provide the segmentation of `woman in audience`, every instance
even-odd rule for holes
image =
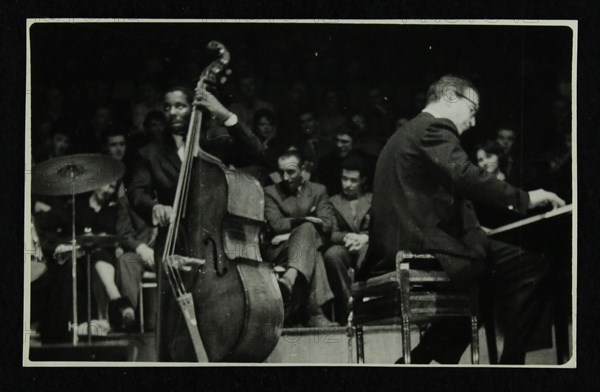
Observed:
[[[502,155],[502,147],[493,141],[489,140],[480,144],[476,148],[476,161],[479,167],[483,168],[483,169],[492,174],[501,180],[505,180],[506,178],[505,174],[500,170],[500,158]]]
[[[269,174],[277,170],[277,159],[279,154],[282,150],[281,141],[277,136],[277,124],[275,116],[271,110],[265,109],[258,109],[253,117],[252,126],[252,131],[259,139],[263,147],[265,155],[264,164],[251,171],[263,185],[267,185]]]

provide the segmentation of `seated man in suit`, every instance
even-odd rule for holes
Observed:
[[[335,295],[335,309],[336,321],[345,325],[348,311],[348,302],[351,294],[350,287],[352,282],[350,269],[356,270],[360,267],[368,249],[369,238],[368,234],[372,194],[364,192],[366,180],[366,163],[357,155],[344,160],[341,164],[341,182],[342,192],[331,197],[330,201],[334,209],[336,218],[334,224],[331,239],[332,245],[326,252],[324,258],[329,281]]]
[[[132,174],[137,164],[136,157],[130,148],[130,141],[125,130],[110,128],[103,136],[104,152],[125,165],[125,172],[122,178],[117,184],[116,197],[128,212],[134,233],[134,239],[150,246],[154,245],[157,229],[148,225],[132,208],[126,195],[126,189],[130,187]],[[137,308],[142,278],[145,270],[154,270],[154,264],[143,262],[134,252],[124,252],[120,248],[117,252],[118,256],[116,281],[124,296],[130,299],[133,308]]]
[[[328,281],[320,250],[324,242],[323,236],[330,233],[335,218],[324,186],[303,180],[302,171],[302,161],[297,151],[286,151],[277,159],[282,182],[265,188],[265,217],[274,236],[265,250],[265,255],[268,260],[284,267],[286,272],[279,278],[279,284],[286,307],[286,319],[290,324],[290,316],[294,315],[296,309],[303,311],[306,305],[309,320],[303,323],[313,327],[332,326],[323,313],[321,307],[333,297]]]
[[[506,304],[506,309],[502,315],[505,325],[502,364],[524,364],[526,352],[545,305],[543,280],[547,267],[545,259],[515,246],[489,239],[481,228],[473,207],[472,201],[490,205],[502,210],[524,214],[527,210],[543,206],[559,207],[566,203],[556,195],[543,189],[527,192],[512,186],[470,162],[460,142],[459,135],[475,125],[475,116],[479,107],[479,93],[471,82],[463,78],[447,75],[432,84],[427,93],[427,104],[421,113],[406,123],[392,135],[379,155],[374,181],[369,250],[356,276],[357,280],[363,280],[395,270],[395,256],[399,250],[433,254],[447,273],[456,287],[467,288],[476,285],[492,290],[495,297]],[[413,350],[412,363],[429,363],[434,360],[441,363],[457,363],[469,343],[470,337],[468,322],[449,320],[433,323],[423,336],[419,345]]]

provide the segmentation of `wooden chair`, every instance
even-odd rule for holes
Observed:
[[[478,315],[479,317],[478,289],[472,289],[465,293],[452,288],[448,275],[444,272],[434,256],[426,254],[416,254],[400,251],[396,257],[396,270],[387,274],[372,278],[364,282],[357,282],[352,285],[351,311],[349,318],[349,327],[353,329],[357,344],[357,363],[365,362],[363,334],[363,325],[401,324],[403,353],[406,364],[411,364],[411,355],[410,325],[415,324],[420,326],[441,319],[455,317],[470,317],[471,333],[471,357],[473,365],[479,363]]]

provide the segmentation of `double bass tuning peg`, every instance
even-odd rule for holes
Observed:
[[[230,76],[232,74],[232,70],[229,68],[228,68],[223,71],[224,75],[223,75],[219,78],[219,82],[220,84],[224,84],[227,82],[228,76]]]

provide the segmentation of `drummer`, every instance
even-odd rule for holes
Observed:
[[[116,197],[116,183],[114,182],[103,186],[90,193],[81,194],[76,200],[76,234],[115,235],[122,237],[119,244],[125,252],[135,252],[136,257],[126,259],[130,262],[144,263],[149,266],[154,266],[154,252],[149,246],[137,240],[133,236],[134,232],[126,206],[119,202]],[[108,297],[108,319],[115,330],[129,330],[135,324],[135,314],[132,302],[137,298],[130,298],[122,295],[123,290],[117,286],[115,276],[117,270],[122,273],[130,270],[119,268],[114,248],[99,247],[91,251],[91,260],[100,282],[99,289],[95,291],[98,304],[98,313],[100,320],[106,317],[106,305],[103,301],[103,297]],[[57,208],[37,214],[38,225],[46,232],[60,232],[63,239],[71,234],[71,208],[68,204],[61,208]],[[59,264],[63,264],[70,255],[68,245],[63,244],[56,247],[54,253],[54,258]],[[128,281],[133,282],[138,281],[138,287],[141,276],[131,277]],[[65,296],[68,296],[68,285],[64,285]],[[68,269],[64,269],[64,273],[68,273]]]

